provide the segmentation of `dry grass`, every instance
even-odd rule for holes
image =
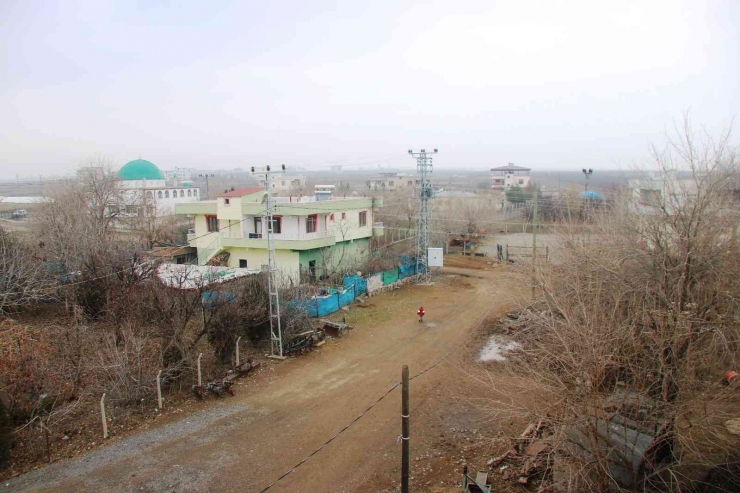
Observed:
[[[519,396],[534,391],[541,397],[536,408],[526,407],[526,413],[556,425],[555,449],[562,461],[577,465],[564,488],[571,491],[641,489],[679,491],[698,486],[716,466],[738,463],[740,440],[725,429],[724,420],[738,416],[738,388],[721,384],[724,371],[740,366],[740,267],[735,260],[740,256],[735,223],[740,207],[733,194],[738,181],[734,150],[728,148],[726,139],[698,146],[686,126],[680,140],[654,156],[661,170],[662,199],[648,209],[638,206],[628,194],[612,210],[590,214],[591,232],[584,236],[580,227],[562,235],[559,244],[562,261],[539,268],[536,302],[522,301],[532,309],[528,323],[512,336],[524,346],[512,370],[516,388],[506,389],[513,403],[524,401]],[[617,445],[614,431],[606,433],[606,424],[629,418],[627,427],[653,437],[651,448],[635,470],[632,461],[644,455],[632,453],[637,439],[627,439],[628,445]],[[675,180],[677,168],[688,170],[689,180]],[[575,434],[582,436],[581,449],[573,446]],[[621,477],[617,470],[620,463],[629,474]]]

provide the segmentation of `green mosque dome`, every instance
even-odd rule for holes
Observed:
[[[118,177],[123,180],[165,180],[164,176],[158,167],[149,161],[141,159],[137,159],[129,162],[122,167],[118,172]]]

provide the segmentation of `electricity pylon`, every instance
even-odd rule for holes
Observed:
[[[416,189],[419,201],[419,208],[417,222],[416,255],[416,266],[417,278],[419,282],[431,282],[431,272],[428,265],[428,252],[430,245],[429,237],[431,222],[431,207],[428,201],[433,198],[434,192],[429,175],[432,171],[432,157],[428,155],[425,149],[416,152],[409,150],[408,153],[417,160],[417,170],[420,177],[420,186]],[[435,148],[431,154],[437,154],[439,150]],[[423,265],[423,273],[421,270]]]
[[[268,259],[267,278],[268,284],[270,325],[271,337],[271,356],[280,358],[284,357],[283,352],[282,335],[278,284],[275,277],[278,267],[275,252],[275,246],[273,234],[274,218],[273,220],[274,203],[271,199],[270,184],[270,176],[285,173],[285,165],[283,164],[280,170],[272,171],[269,165],[263,170],[255,171],[255,167],[250,168],[253,174],[264,175],[264,181],[266,193],[266,209],[264,219],[266,219],[266,230],[263,222],[263,231],[266,231],[267,241]]]

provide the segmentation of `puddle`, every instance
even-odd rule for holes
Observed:
[[[513,341],[505,341],[496,336],[492,336],[480,352],[479,361],[485,362],[490,361],[505,361],[506,359],[505,353],[512,350],[519,348],[519,344]]]

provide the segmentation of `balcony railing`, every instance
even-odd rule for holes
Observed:
[[[273,233],[274,239],[277,240],[310,240],[335,236],[331,233],[322,231],[321,232],[307,233],[294,233],[290,234],[286,233]],[[242,231],[225,229],[220,231],[219,236],[225,239],[267,239],[267,233],[248,233],[244,234]]]

